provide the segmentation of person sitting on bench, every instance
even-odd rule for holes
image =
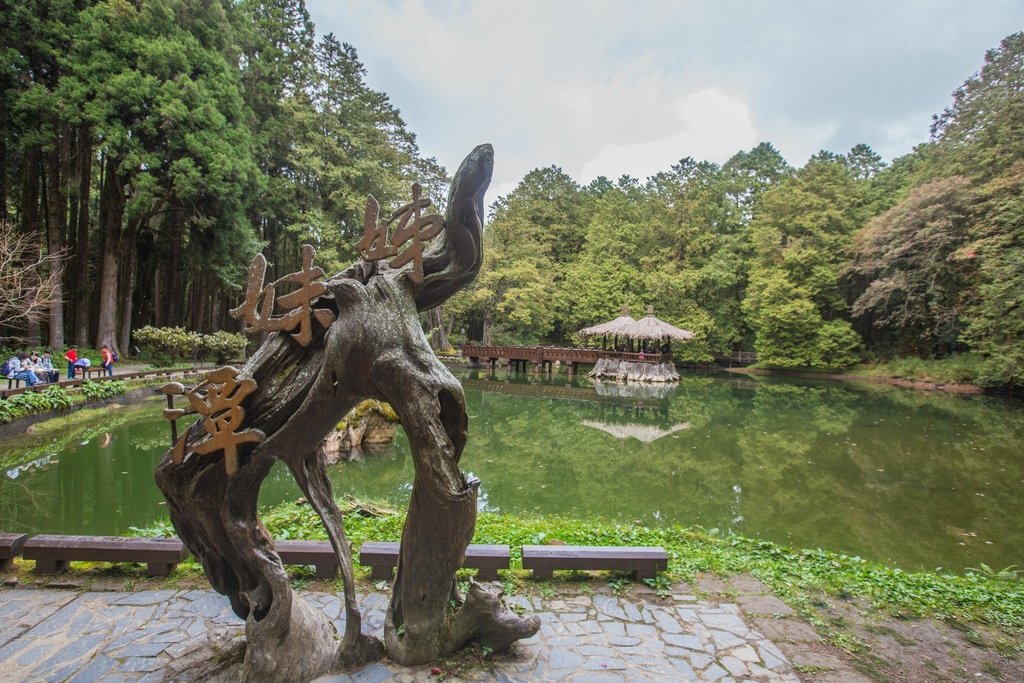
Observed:
[[[51,353],[49,349],[46,349],[36,362],[37,369],[36,374],[49,383],[56,383],[59,378],[59,373],[54,367],[52,363]]]
[[[9,360],[9,368],[8,377],[25,382],[29,387],[34,386],[41,381],[32,369],[31,363],[29,360],[29,354],[25,352],[20,352]]]

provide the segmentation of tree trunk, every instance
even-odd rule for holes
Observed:
[[[439,306],[427,311],[426,316],[427,323],[426,328],[427,333],[433,332],[429,338],[432,348],[441,351],[447,351],[451,346],[446,331],[443,318],[443,306]]]
[[[6,133],[0,135],[0,221],[7,221],[7,197],[8,193],[7,184],[7,170],[9,166],[7,151],[7,138]],[[3,104],[6,98],[0,98],[0,123],[7,123],[6,109]]]
[[[45,153],[46,173],[47,239],[48,254],[52,257],[51,266],[58,275],[55,279],[53,300],[49,310],[49,346],[56,351],[64,347],[64,265],[65,261],[64,248],[64,236],[66,228],[66,202],[61,171],[61,149],[63,142],[57,141],[53,148]]]
[[[172,522],[216,589],[228,597],[236,614],[246,619],[245,680],[306,680],[381,656],[381,642],[363,633],[355,598],[350,549],[344,533],[342,515],[332,495],[320,442],[361,398],[386,399],[394,407],[409,438],[415,465],[415,478],[392,597],[384,628],[388,656],[403,665],[422,664],[474,641],[497,651],[539,630],[539,618],[522,619],[502,606],[499,593],[475,584],[464,602],[455,589],[455,577],[474,529],[478,480],[468,480],[458,467],[469,427],[461,385],[436,358],[421,329],[417,312],[437,306],[474,278],[481,261],[482,199],[491,175],[491,148],[482,145],[462,164],[452,186],[444,236],[423,255],[423,283],[416,284],[402,272],[362,261],[325,282],[327,292],[313,306],[331,311],[336,319],[326,328],[311,318],[312,341],[304,348],[287,333],[273,332],[238,375],[255,381],[256,389],[243,400],[244,420],[234,431],[259,430],[263,443],[240,446],[238,472],[228,476],[222,450],[206,456],[190,454],[177,465],[169,450],[157,468],[156,481],[166,497]],[[325,527],[342,569],[346,618],[344,636],[336,643],[330,623],[293,593],[272,541],[257,516],[258,490],[276,460],[284,461]],[[186,454],[206,435],[206,423],[200,419],[180,439]]]
[[[26,150],[22,177],[21,200],[21,228],[23,232],[32,235],[37,235],[41,234],[39,222],[40,184],[39,160],[41,153],[38,145],[32,145]]]
[[[83,123],[80,127],[78,138],[78,166],[77,170],[79,186],[74,259],[73,298],[75,329],[75,343],[81,346],[88,346],[90,315],[89,247],[90,197],[92,164],[92,140],[90,127]]]
[[[40,178],[41,174],[40,163],[41,151],[38,145],[31,145],[26,152],[23,176],[21,202],[22,210],[21,223],[23,231],[31,236],[38,244],[42,244],[43,232],[40,217]],[[39,322],[31,319],[25,329],[26,341],[31,345],[38,345],[41,338],[41,328]],[[36,278],[34,271],[31,277]]]
[[[116,160],[108,156],[106,160],[107,167],[100,202],[100,220],[102,235],[100,280],[99,285],[99,311],[95,347],[116,344],[117,331],[117,301],[119,274],[119,246],[125,202],[123,191],[123,180],[119,175]]]
[[[120,272],[120,292],[119,296],[120,312],[118,323],[118,334],[111,349],[122,355],[127,355],[133,318],[136,275],[138,257],[137,252],[138,237],[141,220],[133,220],[124,235],[119,248],[121,257]]]
[[[181,303],[183,299],[182,282],[182,273],[184,266],[182,259],[182,243],[184,235],[184,210],[177,207],[170,210],[168,217],[169,254],[168,261],[166,286],[162,294],[166,304],[166,312],[164,316],[164,325],[169,326],[176,326],[184,324],[181,318]]]
[[[152,271],[153,280],[152,285],[153,298],[152,305],[152,324],[156,327],[160,327],[164,326],[164,307],[163,284],[166,278],[165,268],[161,265],[155,265]]]

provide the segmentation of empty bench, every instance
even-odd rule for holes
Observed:
[[[591,546],[539,545],[522,546],[522,568],[533,570],[533,578],[544,580],[552,578],[554,570],[606,570],[631,572],[635,579],[655,578],[657,572],[667,569],[667,553],[662,547],[613,547]]]
[[[167,577],[177,564],[188,557],[188,551],[179,539],[143,539],[118,537],[48,535],[40,535],[28,539],[23,546],[23,558],[35,561],[35,572],[41,574],[54,574],[66,570],[70,561],[94,561],[146,563],[148,576]]]
[[[12,560],[20,554],[27,538],[27,534],[13,533],[0,533],[0,569],[6,569],[12,565]]]
[[[497,570],[510,568],[510,549],[508,545],[494,544],[475,544],[467,546],[466,555],[462,568],[478,569],[477,579],[488,581],[498,580]],[[371,567],[371,578],[388,580],[392,578],[393,568],[397,566],[399,553],[399,542],[364,542],[360,548],[359,564]]]
[[[274,540],[275,548],[283,564],[288,565],[313,565],[315,569],[315,577],[325,579],[333,579],[337,574],[339,564],[335,553],[329,541],[318,540]]]

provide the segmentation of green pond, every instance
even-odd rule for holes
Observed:
[[[651,525],[682,524],[757,537],[796,547],[820,547],[886,562],[908,569],[942,567],[958,571],[984,563],[996,569],[1024,561],[1024,402],[986,397],[962,397],[868,385],[753,378],[726,374],[688,374],[674,387],[627,386],[510,375],[463,372],[471,434],[461,465],[482,480],[480,509],[504,513],[561,514]],[[29,435],[0,442],[0,531],[120,534],[166,516],[151,474],[169,440],[168,425],[160,416],[161,403],[147,401],[144,405],[101,412],[77,428],[58,429],[51,423]],[[394,446],[367,455],[365,461],[332,467],[335,494],[405,503],[414,473],[408,443],[400,429]],[[299,497],[299,491],[285,469],[279,466],[263,485],[260,502],[268,504]]]

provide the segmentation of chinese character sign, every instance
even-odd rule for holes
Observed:
[[[264,280],[267,263],[262,254],[257,254],[252,263],[244,302],[240,306],[230,311],[230,316],[243,321],[243,333],[250,333],[256,331],[291,331],[299,329],[291,335],[303,348],[312,341],[310,318],[315,317],[322,326],[327,327],[335,320],[334,312],[326,309],[312,309],[312,303],[327,290],[322,283],[314,281],[324,276],[323,268],[311,265],[316,252],[310,244],[302,247],[302,270],[286,275],[264,286]],[[298,285],[296,290],[276,297],[276,287],[288,283]],[[273,317],[274,304],[289,311],[286,315]]]
[[[368,196],[364,221],[364,233],[362,238],[355,246],[365,260],[374,261],[395,257],[389,264],[393,268],[399,268],[411,262],[413,266],[408,275],[416,284],[423,281],[423,267],[422,263],[423,243],[438,235],[444,226],[444,219],[438,214],[421,215],[421,211],[430,205],[430,200],[421,197],[422,187],[416,182],[412,187],[413,200],[397,210],[384,222],[378,222],[379,205],[375,198]],[[388,230],[392,223],[396,223],[394,231],[388,240]],[[400,248],[408,242],[412,243],[400,253]]]
[[[203,382],[185,393],[193,410],[205,418],[203,425],[207,435],[191,449],[195,454],[204,455],[223,450],[226,472],[231,477],[238,471],[238,446],[247,443],[258,443],[266,438],[262,431],[255,429],[238,430],[243,424],[245,413],[241,403],[258,388],[255,380],[248,378],[239,378],[237,369],[231,367],[221,367],[209,373]],[[173,460],[178,463],[184,460],[184,443],[188,437],[184,434],[172,453]]]

